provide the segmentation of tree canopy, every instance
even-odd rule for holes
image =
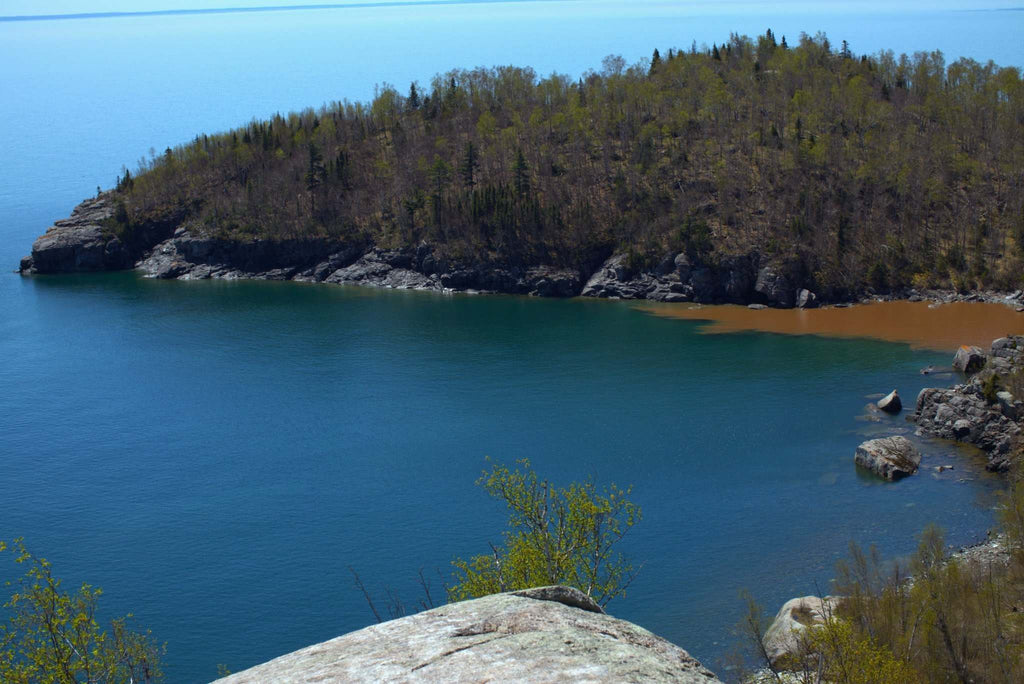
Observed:
[[[856,55],[846,43],[837,51],[823,34],[780,43],[770,31],[754,39],[735,35],[711,49],[670,50],[631,66],[615,56],[577,80],[556,73],[541,79],[532,69],[508,66],[455,70],[435,76],[429,86],[410,85],[407,96],[384,84],[370,103],[344,101],[251,123],[229,132],[202,136],[143,162],[135,174],[123,173],[115,193],[125,207],[118,230],[126,231],[186,207],[193,230],[238,239],[327,236],[393,247],[429,242],[452,258],[507,263],[544,263],[588,270],[615,250],[634,252],[652,263],[669,250],[682,248],[682,228],[699,220],[710,228],[711,259],[752,249],[802,261],[822,292],[937,285],[961,288],[1019,286],[1024,270],[1024,87],[1019,68],[961,59],[947,65],[941,53]]]

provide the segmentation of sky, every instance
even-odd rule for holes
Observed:
[[[714,7],[720,11],[747,11],[768,13],[779,10],[786,11],[810,10],[815,13],[851,11],[891,11],[933,9],[937,10],[960,9],[1006,9],[1024,7],[1024,0],[832,0],[825,2],[821,0],[794,0],[770,2],[747,0],[671,0],[670,4],[676,7],[691,5],[696,9]],[[0,16],[68,14],[107,12],[134,12],[143,11],[253,7],[325,4],[344,4],[346,0],[248,0],[48,0],[45,4],[35,0],[0,0]],[[608,2],[610,0],[568,0],[579,4]],[[435,3],[439,0],[402,0],[411,3],[418,2]],[[541,2],[560,1],[556,0],[530,0]],[[352,0],[361,3],[375,0]],[[651,4],[659,4],[659,0],[654,0]]]

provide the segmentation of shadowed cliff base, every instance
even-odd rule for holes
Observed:
[[[638,308],[657,316],[710,322],[701,332],[709,334],[750,331],[798,335],[810,334],[837,337],[857,337],[907,343],[914,349],[953,350],[963,343],[986,347],[992,339],[1009,335],[1024,334],[1024,314],[1004,304],[972,302],[954,302],[938,304],[927,302],[892,301],[871,303],[847,307],[833,307],[809,310],[803,309],[753,309],[736,305],[704,306],[688,304],[647,303]]]

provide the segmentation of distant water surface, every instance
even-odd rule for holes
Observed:
[[[418,595],[417,569],[446,571],[452,556],[479,553],[496,540],[505,515],[472,484],[488,455],[507,462],[528,456],[543,474],[563,483],[586,477],[632,485],[646,516],[625,544],[645,569],[613,611],[677,642],[716,668],[741,608],[735,592],[746,586],[773,611],[784,599],[826,584],[848,541],[878,543],[886,555],[909,553],[923,524],[937,520],[956,544],[975,540],[991,522],[990,495],[995,486],[975,458],[929,443],[925,464],[956,463],[956,470],[885,485],[853,470],[852,450],[865,437],[910,429],[902,418],[866,420],[868,398],[897,387],[906,398],[937,379],[919,376],[921,366],[948,364],[950,355],[873,340],[763,334],[701,335],[706,323],[659,318],[620,302],[458,296],[376,291],[291,283],[155,282],[127,273],[23,279],[9,272],[43,229],[143,155],[252,118],[341,98],[366,99],[385,80],[403,89],[450,67],[515,63],[577,76],[611,52],[636,61],[658,48],[725,41],[730,31],[794,36],[821,29],[859,51],[942,49],[948,54],[1022,65],[1021,13],[915,10],[906,5],[870,12],[815,12],[798,3],[747,8],[655,2],[549,2],[0,23],[0,62],[4,65],[0,123],[6,133],[0,175],[0,455],[3,459],[0,538],[22,535],[72,586],[84,579],[104,588],[109,612],[134,612],[167,645],[170,682],[212,679],[220,662],[236,670],[370,623],[371,614],[351,582],[350,565],[378,595],[389,585],[410,600]]]

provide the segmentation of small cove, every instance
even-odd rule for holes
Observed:
[[[894,386],[910,398],[923,386],[953,382],[953,376],[921,376],[922,366],[948,364],[949,355],[876,340],[740,332],[711,336],[701,334],[707,323],[654,317],[627,302],[436,294],[297,283],[147,280],[131,273],[32,278],[0,276],[0,287],[14,315],[0,340],[0,383],[20,390],[0,396],[0,442],[5,446],[7,495],[0,506],[6,534],[22,534],[72,582],[87,580],[103,587],[110,612],[133,612],[168,644],[171,678],[189,682],[212,676],[219,661],[237,669],[368,624],[373,618],[351,580],[351,566],[380,598],[388,586],[411,602],[419,595],[417,569],[446,576],[452,556],[479,553],[498,538],[503,512],[473,485],[488,456],[507,462],[528,457],[542,474],[561,484],[587,477],[631,485],[645,518],[627,538],[623,550],[646,565],[627,597],[613,603],[612,612],[679,643],[714,668],[732,646],[730,630],[743,609],[736,592],[747,587],[770,609],[827,581],[850,540],[877,545],[886,556],[908,554],[922,526],[936,520],[956,545],[977,541],[991,523],[992,494],[1000,485],[978,459],[937,442],[921,441],[926,464],[919,476],[888,484],[857,471],[851,460],[857,443],[877,435],[913,432],[902,416],[866,418],[865,405]],[[930,467],[951,462],[956,469],[936,475]]]

